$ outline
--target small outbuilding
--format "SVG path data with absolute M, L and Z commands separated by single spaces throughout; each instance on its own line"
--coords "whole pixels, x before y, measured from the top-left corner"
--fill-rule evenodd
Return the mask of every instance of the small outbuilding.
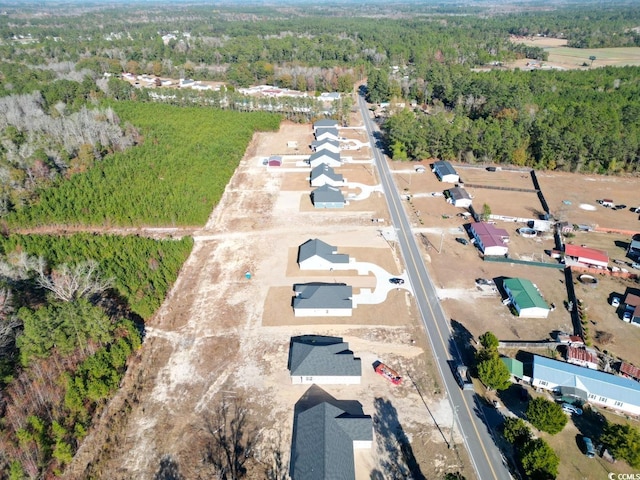
M 512 377 L 518 379 L 522 379 L 524 376 L 524 367 L 522 362 L 516 359 L 507 357 L 501 357 L 501 359 L 509 371 Z
M 566 351 L 566 358 L 568 363 L 569 363 L 596 370 L 598 369 L 599 361 L 597 354 L 591 351 L 584 347 L 567 346 Z
M 609 259 L 607 251 L 570 244 L 565 244 L 565 264 L 568 266 L 577 265 L 575 266 L 592 267 L 604 269 L 608 268 Z
M 450 183 L 457 183 L 460 181 L 458 173 L 456 171 L 450 163 L 446 161 L 436 161 L 433 165 L 433 171 L 441 182 Z
M 515 309 L 519 317 L 526 318 L 547 318 L 550 310 L 550 308 L 546 303 L 535 285 L 530 281 L 526 279 L 516 278 L 510 278 L 503 281 L 503 287 L 509 299 L 511 304 Z
M 270 156 L 268 160 L 268 166 L 271 167 L 279 167 L 283 164 L 282 163 L 283 160 L 281 156 L 277 156 L 273 155 L 275 156 Z
M 445 191 L 445 195 L 447 199 L 447 202 L 451 204 L 456 207 L 463 208 L 469 208 L 472 204 L 472 200 L 465 188 L 459 187 L 455 187 Z
M 289 357 L 289 367 L 292 384 L 332 384 L 337 385 L 360 384 L 362 371 L 361 358 L 355 358 L 348 344 L 340 337 L 335 337 L 315 335 L 304 335 L 291 338 Z

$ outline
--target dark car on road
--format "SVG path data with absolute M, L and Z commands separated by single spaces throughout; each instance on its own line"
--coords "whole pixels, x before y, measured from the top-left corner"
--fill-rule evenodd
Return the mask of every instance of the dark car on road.
M 389 282 L 396 285 L 400 285 L 404 284 L 404 279 L 400 278 L 393 277 L 395 278 L 389 278 Z
M 468 245 L 469 241 L 467 239 L 460 237 L 458 237 L 454 239 L 459 243 L 463 245 Z

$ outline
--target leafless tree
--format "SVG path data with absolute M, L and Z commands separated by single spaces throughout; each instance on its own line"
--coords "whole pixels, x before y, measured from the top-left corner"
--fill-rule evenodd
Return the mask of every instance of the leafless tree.
M 37 277 L 36 281 L 42 287 L 50 291 L 59 299 L 65 301 L 71 301 L 83 297 L 87 297 L 101 293 L 108 289 L 112 284 L 113 280 L 101 278 L 97 262 L 93 260 L 89 260 L 75 264 L 73 267 L 66 264 L 61 265 L 47 274 L 44 263 L 40 262 L 36 271 Z
M 288 465 L 284 456 L 284 453 L 282 435 L 279 429 L 263 451 L 262 454 L 261 462 L 265 467 L 265 476 L 267 480 L 290 480 L 288 472 Z
M 204 455 L 204 463 L 212 468 L 215 478 L 222 480 L 238 480 L 246 477 L 247 471 L 247 462 L 254 458 L 254 449 L 258 439 L 258 430 L 249 423 L 248 410 L 241 398 L 235 398 L 230 400 L 224 399 L 217 409 L 206 414 L 204 418 L 203 427 L 205 436 Z

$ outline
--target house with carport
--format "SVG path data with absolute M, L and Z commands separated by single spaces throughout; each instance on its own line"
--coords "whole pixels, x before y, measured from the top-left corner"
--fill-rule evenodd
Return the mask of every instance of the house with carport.
M 328 150 L 322 150 L 313 153 L 309 159 L 309 164 L 312 169 L 319 165 L 326 164 L 334 168 L 342 166 L 342 161 L 339 153 L 335 153 Z
M 468 208 L 472 205 L 472 201 L 471 197 L 468 192 L 464 188 L 460 187 L 454 187 L 445 191 L 445 195 L 447 202 L 451 204 L 456 207 L 463 208 Z
M 476 245 L 485 256 L 503 256 L 508 254 L 508 248 L 507 244 L 510 237 L 507 231 L 496 227 L 495 225 L 483 222 L 474 222 L 469 225 L 469 232 L 475 240 Z
M 640 415 L 640 382 L 619 376 L 588 368 L 579 366 L 537 355 L 533 355 L 533 369 L 532 386 L 560 394 L 567 388 L 574 390 L 574 397 L 585 399 L 590 404 L 599 407 L 609 408 L 634 416 Z
M 353 294 L 352 287 L 342 283 L 334 283 L 313 282 L 304 284 L 294 284 L 293 289 L 295 295 L 292 302 L 295 317 L 341 316 L 340 317 L 352 316 L 353 302 Z
M 301 270 L 323 270 L 327 271 L 332 270 L 335 265 L 342 264 L 348 264 L 350 260 L 348 254 L 339 254 L 336 247 L 328 244 L 316 238 L 308 240 L 299 246 L 298 257 L 298 265 Z
M 440 181 L 446 183 L 458 183 L 460 180 L 458 174 L 451 164 L 447 161 L 436 161 L 433 165 L 432 170 Z
M 289 474 L 292 480 L 356 480 L 355 450 L 373 448 L 373 421 L 371 415 L 365 415 L 361 402 L 354 400 L 338 400 L 316 385 L 312 385 L 297 402 L 294 409 L 294 415 Z
M 337 188 L 326 184 L 317 188 L 311 192 L 311 199 L 313 204 L 316 209 L 332 209 L 345 208 L 346 202 L 343 193 Z
M 609 259 L 607 251 L 570 244 L 565 244 L 564 253 L 564 261 L 567 266 L 576 266 L 581 267 L 605 269 L 608 267 Z
M 343 175 L 335 173 L 332 167 L 324 163 L 319 165 L 318 165 L 312 169 L 310 177 L 310 183 L 312 187 L 319 187 L 325 185 L 336 187 L 345 186 L 345 181 Z
M 550 310 L 550 308 L 544 300 L 536 286 L 530 280 L 519 278 L 511 278 L 503 280 L 503 288 L 508 297 L 510 303 L 516 311 L 518 316 L 522 318 L 547 318 Z
M 360 384 L 362 372 L 361 359 L 355 357 L 348 344 L 340 337 L 335 337 L 316 335 L 304 335 L 291 338 L 289 357 L 289 368 L 292 384 L 344 385 L 355 384 Z

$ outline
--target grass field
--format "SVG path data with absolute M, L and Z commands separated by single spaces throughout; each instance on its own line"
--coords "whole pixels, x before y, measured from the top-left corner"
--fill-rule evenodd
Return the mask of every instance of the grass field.
M 593 66 L 636 66 L 640 65 L 640 47 L 611 48 L 597 49 L 582 49 L 566 47 L 551 47 L 544 49 L 549 52 L 548 63 L 573 64 L 581 67 L 585 63 L 590 64 L 589 56 L 595 56 L 596 60 L 593 62 Z

